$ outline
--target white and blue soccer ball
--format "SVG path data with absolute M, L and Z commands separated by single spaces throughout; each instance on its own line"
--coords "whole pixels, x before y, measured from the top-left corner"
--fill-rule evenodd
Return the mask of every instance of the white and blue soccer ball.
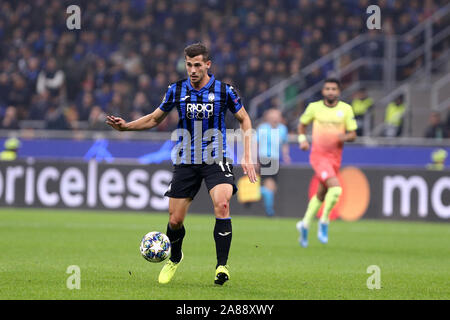
M 141 254 L 147 261 L 152 262 L 159 262 L 163 261 L 169 257 L 171 252 L 171 244 L 169 238 L 163 233 L 155 231 L 147 233 L 142 239 L 140 246 L 140 250 Z

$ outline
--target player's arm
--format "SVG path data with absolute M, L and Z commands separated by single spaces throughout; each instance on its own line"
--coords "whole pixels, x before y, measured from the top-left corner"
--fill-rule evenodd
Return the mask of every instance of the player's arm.
M 304 112 L 301 116 L 299 120 L 298 129 L 297 127 L 298 133 L 298 139 L 299 145 L 301 150 L 309 150 L 309 143 L 306 136 L 307 128 L 309 124 L 313 121 L 315 112 L 315 105 L 311 103 L 306 108 Z
M 300 121 L 297 129 L 298 131 L 298 139 L 299 145 L 301 150 L 308 150 L 310 146 L 309 147 L 309 143 L 306 137 L 307 127 L 308 125 L 303 123 Z
M 121 131 L 136 131 L 147 130 L 152 128 L 160 124 L 164 119 L 167 116 L 168 112 L 165 112 L 158 107 L 154 112 L 145 116 L 130 122 L 126 122 L 126 121 L 119 117 L 111 116 L 107 116 L 106 123 L 116 130 Z
M 282 149 L 283 159 L 286 164 L 290 164 L 291 163 L 290 152 L 289 145 L 288 143 L 284 143 L 282 146 Z
M 350 106 L 347 110 L 345 120 L 345 125 L 346 133 L 340 134 L 339 136 L 339 140 L 344 143 L 345 142 L 350 142 L 355 140 L 357 136 L 356 132 L 357 128 L 357 125 L 353 111 L 351 107 Z
M 355 140 L 357 136 L 356 131 L 350 131 L 343 134 L 342 133 L 339 137 L 339 140 L 342 142 L 351 142 Z
M 153 112 L 131 122 L 127 122 L 119 117 L 111 116 L 107 116 L 107 120 L 106 123 L 115 129 L 119 131 L 134 131 L 147 130 L 159 125 L 173 108 L 175 105 L 175 92 L 176 84 L 171 84 L 173 85 L 169 85 L 168 89 L 161 103 L 157 109 Z
M 251 120 L 249 116 L 244 107 L 242 107 L 234 114 L 235 118 L 239 121 L 241 129 L 243 133 L 244 143 L 244 157 L 242 161 L 242 166 L 244 173 L 248 175 L 250 182 L 254 183 L 257 181 L 255 168 L 251 160 L 252 159 L 251 154 L 251 141 L 252 135 L 247 133 L 252 133 L 252 127 Z
M 280 141 L 281 145 L 281 149 L 283 160 L 284 163 L 289 164 L 291 163 L 290 152 L 288 137 L 288 131 L 287 127 L 283 125 L 281 128 L 281 137 Z

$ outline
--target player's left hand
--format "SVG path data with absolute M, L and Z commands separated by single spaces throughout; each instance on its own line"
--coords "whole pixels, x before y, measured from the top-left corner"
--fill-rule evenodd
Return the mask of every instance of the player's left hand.
M 289 164 L 291 163 L 291 159 L 289 154 L 285 154 L 283 157 L 283 161 L 285 164 Z
M 338 138 L 340 142 L 344 143 L 345 142 L 351 142 L 355 140 L 357 136 L 356 131 L 350 131 L 346 133 L 343 133 L 339 134 Z
M 308 141 L 304 140 L 306 141 L 302 141 L 300 144 L 300 149 L 304 151 L 310 150 L 309 149 L 309 145 Z
M 254 164 L 249 161 L 242 160 L 242 166 L 244 174 L 248 175 L 249 179 L 251 183 L 255 183 L 257 181 L 257 177 L 255 168 Z

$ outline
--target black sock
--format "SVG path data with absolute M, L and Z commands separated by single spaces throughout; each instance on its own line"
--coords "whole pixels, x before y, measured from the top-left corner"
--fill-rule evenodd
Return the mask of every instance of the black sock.
M 231 218 L 225 219 L 217 219 L 216 217 L 216 222 L 214 230 L 214 237 L 216 245 L 217 264 L 216 268 L 220 265 L 227 265 L 228 256 L 231 244 L 232 236 L 232 231 Z
M 181 250 L 183 239 L 185 235 L 185 229 L 183 224 L 180 229 L 174 230 L 170 228 L 170 224 L 168 224 L 167 227 L 166 235 L 167 235 L 171 243 L 171 255 L 170 260 L 173 262 L 178 263 L 181 259 L 182 255 Z

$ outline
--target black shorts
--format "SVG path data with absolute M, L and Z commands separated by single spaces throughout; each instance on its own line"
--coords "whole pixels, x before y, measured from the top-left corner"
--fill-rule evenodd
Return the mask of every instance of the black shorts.
M 272 166 L 274 161 L 279 161 L 278 159 L 262 158 L 263 159 L 259 159 L 260 173 L 259 171 L 261 182 L 263 182 L 267 179 L 270 178 L 274 180 L 276 183 L 278 180 L 278 175 L 279 171 L 276 172 L 276 173 L 269 175 L 261 175 L 261 168 L 268 168 Z M 278 166 L 279 168 L 279 164 L 278 162 Z
M 202 181 L 204 178 L 208 192 L 214 187 L 219 184 L 231 184 L 233 188 L 233 194 L 237 193 L 233 171 L 233 167 L 230 163 L 226 164 L 222 163 L 218 164 L 214 163 L 212 164 L 186 164 L 174 165 L 173 176 L 171 183 L 165 195 L 172 198 L 191 198 L 193 199 L 200 189 Z

